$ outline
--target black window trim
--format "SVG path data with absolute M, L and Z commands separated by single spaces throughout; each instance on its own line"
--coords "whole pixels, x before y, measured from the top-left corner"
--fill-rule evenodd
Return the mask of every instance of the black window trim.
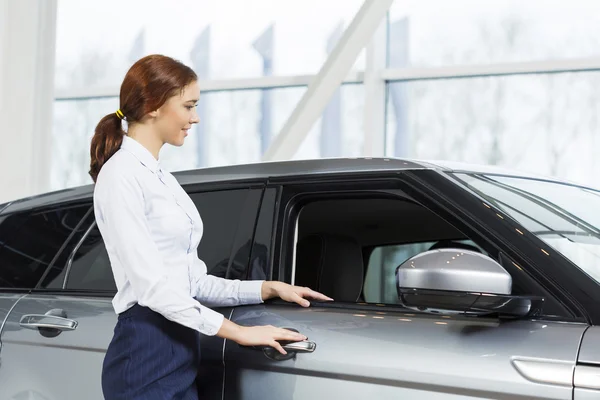
M 268 239 L 266 244 L 268 252 L 267 251 L 266 280 L 272 280 L 275 273 L 275 251 L 277 246 L 276 242 L 279 211 L 280 209 L 279 205 L 281 200 L 282 190 L 282 185 L 272 185 L 270 186 L 264 186 L 262 192 L 253 232 L 252 239 L 252 249 L 250 255 L 250 260 L 252 260 L 256 250 L 256 246 L 261 244 L 256 241 L 259 228 L 262 228 L 261 224 L 262 218 L 268 218 L 266 214 L 270 213 L 271 223 L 269 227 Z M 271 208 L 265 201 L 265 198 L 270 190 L 274 191 L 273 204 Z M 250 267 L 249 265 L 246 272 L 245 280 L 250 280 Z

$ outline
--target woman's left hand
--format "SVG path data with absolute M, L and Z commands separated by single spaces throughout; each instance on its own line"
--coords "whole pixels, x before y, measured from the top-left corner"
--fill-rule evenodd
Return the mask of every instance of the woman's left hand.
M 263 283 L 261 293 L 263 301 L 277 296 L 283 300 L 296 303 L 304 307 L 310 307 L 310 302 L 306 299 L 310 299 L 322 301 L 332 301 L 333 299 L 307 287 L 293 286 L 286 283 L 275 281 L 267 281 Z

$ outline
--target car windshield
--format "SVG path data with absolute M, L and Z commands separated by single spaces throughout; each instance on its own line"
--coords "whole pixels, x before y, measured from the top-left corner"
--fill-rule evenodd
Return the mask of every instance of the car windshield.
M 569 184 L 543 180 L 486 174 L 462 173 L 451 174 L 490 203 L 510 216 L 554 249 L 562 254 L 600 284 L 600 191 Z

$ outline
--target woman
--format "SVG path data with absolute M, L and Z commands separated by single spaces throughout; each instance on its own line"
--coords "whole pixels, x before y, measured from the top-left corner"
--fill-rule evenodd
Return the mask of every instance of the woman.
M 207 275 L 205 264 L 198 258 L 197 250 L 203 231 L 202 221 L 194 204 L 172 175 L 162 169 L 159 161 L 159 151 L 165 143 L 181 147 L 191 126 L 199 121 L 195 108 L 200 95 L 196 75 L 190 68 L 171 58 L 153 54 L 136 62 L 127 73 L 121 86 L 119 110 L 106 116 L 98 123 L 91 144 L 90 174 L 95 183 L 94 196 L 95 217 L 107 249 L 118 291 L 113 300 L 118 321 L 103 363 L 102 385 L 105 399 L 197 399 L 195 381 L 199 359 L 199 333 L 218 336 L 248 346 L 269 345 L 286 354 L 277 340 L 300 341 L 307 339 L 304 335 L 271 326 L 241 327 L 200 303 L 228 306 L 259 303 L 274 296 L 309 307 L 307 299 L 332 300 L 307 288 L 292 286 L 281 282 L 229 280 Z M 122 130 L 122 119 L 127 122 L 127 133 Z

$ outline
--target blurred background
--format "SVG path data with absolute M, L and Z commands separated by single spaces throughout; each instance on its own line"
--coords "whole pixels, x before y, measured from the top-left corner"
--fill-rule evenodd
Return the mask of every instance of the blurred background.
M 0 0 L 0 202 L 48 191 L 89 184 L 89 143 L 98 119 L 118 109 L 119 86 L 130 64 L 147 54 L 160 53 L 179 59 L 193 68 L 200 78 L 201 98 L 198 108 L 201 120 L 182 148 L 165 147 L 161 154 L 163 164 L 171 171 L 281 159 L 301 159 L 331 157 L 397 157 L 430 160 L 438 159 L 494 165 L 566 179 L 591 186 L 600 186 L 599 138 L 600 85 L 600 6 L 596 0 L 529 0 L 449 0 L 177 0 L 80 1 L 72 0 Z

